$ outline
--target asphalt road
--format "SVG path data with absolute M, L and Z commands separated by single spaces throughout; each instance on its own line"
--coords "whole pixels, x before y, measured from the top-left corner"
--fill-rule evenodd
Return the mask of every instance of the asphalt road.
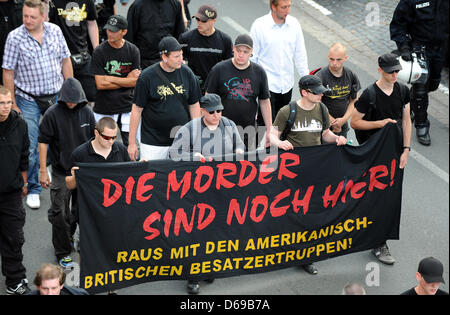
M 261 274 L 227 278 L 217 280 L 212 284 L 202 284 L 200 294 L 223 295 L 297 294 L 306 295 L 322 294 L 327 295 L 340 294 L 343 286 L 349 282 L 358 282 L 363 284 L 368 295 L 396 295 L 416 285 L 415 273 L 419 259 L 428 256 L 433 256 L 443 261 L 445 285 L 440 286 L 448 292 L 449 250 L 449 125 L 442 123 L 440 117 L 431 117 L 432 128 L 431 133 L 433 144 L 429 147 L 420 146 L 413 135 L 411 156 L 405 171 L 400 236 L 400 240 L 387 242 L 397 262 L 392 266 L 379 265 L 369 251 L 351 254 L 316 263 L 319 270 L 318 275 L 312 276 L 299 269 L 292 268 Z M 51 240 L 51 226 L 47 219 L 47 210 L 49 206 L 49 193 L 45 190 L 41 196 L 41 208 L 35 211 L 28 209 L 25 230 L 24 261 L 29 281 L 32 282 L 35 272 L 43 262 L 55 262 Z M 323 30 L 323 22 L 311 17 L 307 12 L 316 10 L 301 1 L 292 8 L 291 14 L 298 17 L 303 27 L 309 60 L 310 70 L 326 64 L 329 43 L 335 41 L 349 41 L 333 30 Z M 227 33 L 234 39 L 238 34 L 249 30 L 254 19 L 269 12 L 267 1 L 259 0 L 240 1 L 236 0 L 219 1 L 211 0 L 207 1 L 217 7 L 219 16 L 216 27 Z M 122 289 L 118 293 L 122 295 L 143 294 L 186 294 L 185 281 L 159 281 Z M 347 65 L 358 74 L 363 88 L 376 80 L 376 60 L 369 60 L 356 49 L 349 49 L 349 60 Z M 190 6 L 191 14 L 195 13 L 197 9 L 204 2 L 197 0 L 192 0 Z M 365 279 L 375 271 L 379 271 L 376 283 L 368 283 Z M 0 295 L 5 293 L 4 277 L 0 275 Z M 126 7 L 119 6 L 119 13 L 126 15 Z M 448 97 L 437 98 L 446 100 L 443 105 L 448 110 Z M 294 91 L 295 99 L 299 96 L 298 91 Z

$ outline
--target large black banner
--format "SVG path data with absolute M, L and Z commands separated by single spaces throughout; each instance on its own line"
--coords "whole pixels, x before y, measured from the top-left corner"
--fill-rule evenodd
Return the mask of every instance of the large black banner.
M 397 126 L 389 124 L 361 147 L 328 145 L 301 148 L 291 151 L 257 155 L 257 160 L 197 162 L 156 161 L 152 162 L 109 164 L 81 164 L 77 176 L 80 213 L 81 285 L 93 294 L 150 281 L 177 279 L 202 279 L 226 277 L 250 273 L 259 273 L 322 260 L 341 255 L 370 249 L 388 239 L 398 239 L 401 207 L 403 171 L 398 168 L 402 145 L 400 132 Z

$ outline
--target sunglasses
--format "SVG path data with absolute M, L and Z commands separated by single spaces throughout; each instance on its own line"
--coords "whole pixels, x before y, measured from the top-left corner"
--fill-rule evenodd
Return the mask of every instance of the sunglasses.
M 219 114 L 222 113 L 222 110 L 215 110 L 213 111 L 208 111 L 208 113 L 212 115 L 212 114 L 217 113 Z
M 117 136 L 107 136 L 103 134 L 97 129 L 96 129 L 102 138 L 108 141 L 112 139 L 112 140 L 116 140 Z
M 314 95 L 319 95 L 324 93 L 316 93 L 308 89 L 306 89 L 306 91 Z
M 386 72 L 389 74 L 398 73 L 401 71 L 399 70 L 394 70 L 390 72 Z
M 205 23 L 209 20 L 204 21 L 199 19 L 200 18 L 195 18 L 197 22 L 200 22 Z

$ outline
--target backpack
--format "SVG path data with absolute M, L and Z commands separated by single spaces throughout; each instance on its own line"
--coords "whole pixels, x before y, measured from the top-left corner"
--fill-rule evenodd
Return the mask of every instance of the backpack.
M 294 123 L 297 111 L 297 105 L 296 101 L 293 101 L 289 103 L 290 109 L 289 115 L 287 120 L 286 125 L 281 135 L 280 136 L 280 140 L 286 140 L 287 136 L 287 135 L 291 129 Z M 321 102 L 319 102 L 321 109 L 323 118 L 322 131 L 325 130 L 325 126 L 329 124 L 329 115 L 328 115 L 326 106 Z
M 375 119 L 376 101 L 376 97 L 375 82 L 366 88 L 369 96 L 369 108 L 368 112 L 364 115 L 363 120 L 368 121 L 374 121 Z M 358 130 L 354 129 L 357 140 L 360 145 L 367 141 L 371 135 L 375 133 L 378 130 Z M 404 84 L 399 83 L 395 81 L 394 86 L 398 86 L 403 104 L 406 104 L 406 99 L 409 92 L 409 88 Z

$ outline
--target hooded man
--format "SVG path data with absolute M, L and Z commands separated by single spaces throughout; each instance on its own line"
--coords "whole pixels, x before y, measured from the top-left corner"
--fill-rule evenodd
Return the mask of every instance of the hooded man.
M 73 78 L 67 78 L 63 84 L 58 96 L 58 103 L 50 107 L 46 112 L 39 127 L 39 138 L 40 182 L 43 188 L 50 190 L 51 205 L 47 216 L 52 226 L 52 240 L 58 262 L 63 267 L 68 268 L 73 264 L 70 255 L 72 248 L 70 238 L 75 231 L 78 214 L 76 195 L 65 187 L 65 176 L 70 175 L 72 150 L 92 138 L 94 134 L 95 120 L 93 113 L 87 104 L 86 96 L 79 81 Z M 49 152 L 52 169 L 50 178 L 47 169 L 47 156 Z M 70 209 L 69 202 L 72 197 L 72 210 Z

